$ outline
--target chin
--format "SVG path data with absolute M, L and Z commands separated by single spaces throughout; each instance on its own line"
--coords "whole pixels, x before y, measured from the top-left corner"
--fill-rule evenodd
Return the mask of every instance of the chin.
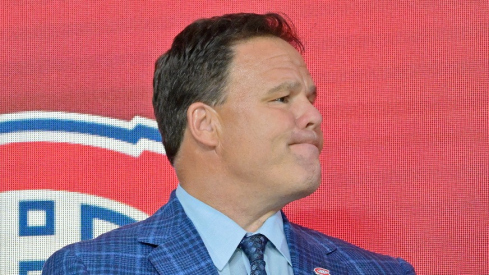
M 306 177 L 302 179 L 297 181 L 298 182 L 294 185 L 297 187 L 294 191 L 294 199 L 292 200 L 297 200 L 308 196 L 315 192 L 319 187 L 321 182 L 321 174 L 319 173 L 309 173 Z

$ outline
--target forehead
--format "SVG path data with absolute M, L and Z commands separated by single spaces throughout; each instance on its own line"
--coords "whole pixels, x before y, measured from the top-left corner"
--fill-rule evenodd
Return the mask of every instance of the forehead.
M 282 83 L 299 83 L 303 88 L 308 89 L 314 85 L 303 59 L 297 50 L 284 40 L 274 37 L 257 37 L 238 43 L 233 47 L 234 55 L 229 71 L 229 82 L 231 90 L 237 86 L 243 88 L 251 86 L 263 88 L 271 88 Z

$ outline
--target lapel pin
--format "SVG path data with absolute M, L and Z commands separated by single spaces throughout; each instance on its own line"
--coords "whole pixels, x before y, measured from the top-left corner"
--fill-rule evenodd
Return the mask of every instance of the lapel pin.
M 314 271 L 316 275 L 331 275 L 329 270 L 324 268 L 317 267 L 313 269 L 315 270 Z

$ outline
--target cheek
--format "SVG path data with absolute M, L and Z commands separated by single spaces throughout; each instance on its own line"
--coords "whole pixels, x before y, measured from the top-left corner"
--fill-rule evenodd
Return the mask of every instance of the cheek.
M 268 108 L 258 109 L 247 108 L 244 105 L 242 108 L 238 108 L 228 113 L 223 118 L 223 144 L 227 148 L 239 153 L 243 156 L 252 155 L 256 158 L 270 158 L 286 149 L 291 133 L 295 126 L 295 120 L 291 112 L 277 109 L 273 110 Z
M 229 156 L 234 155 L 237 157 L 243 158 L 253 150 L 256 140 L 260 138 L 256 135 L 261 131 L 256 131 L 256 122 L 247 113 L 236 110 L 237 111 L 230 112 L 223 117 L 222 124 L 222 135 L 221 140 L 224 153 Z
M 253 133 L 255 137 L 255 145 L 257 149 L 257 153 L 268 159 L 270 161 L 275 163 L 278 162 L 282 162 L 285 155 L 289 154 L 290 149 L 289 144 L 291 134 L 295 126 L 293 118 L 283 112 L 274 112 L 272 115 L 262 118 L 259 125 L 255 125 L 255 129 Z

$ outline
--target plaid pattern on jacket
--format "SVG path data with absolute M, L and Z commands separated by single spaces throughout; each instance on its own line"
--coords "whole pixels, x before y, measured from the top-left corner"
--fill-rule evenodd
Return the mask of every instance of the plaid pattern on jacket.
M 219 275 L 198 233 L 190 220 L 186 215 L 174 192 L 172 192 L 169 201 L 152 216 L 143 221 L 122 227 L 102 235 L 92 240 L 84 241 L 69 245 L 54 253 L 46 262 L 43 269 L 42 275 L 69 274 L 162 274 L 212 274 Z M 370 252 L 340 240 L 289 222 L 284 214 L 284 230 L 289 246 L 294 274 L 298 275 L 315 274 L 313 270 L 318 267 L 329 270 L 331 275 L 352 274 L 415 274 L 414 270 L 411 265 L 403 260 Z

